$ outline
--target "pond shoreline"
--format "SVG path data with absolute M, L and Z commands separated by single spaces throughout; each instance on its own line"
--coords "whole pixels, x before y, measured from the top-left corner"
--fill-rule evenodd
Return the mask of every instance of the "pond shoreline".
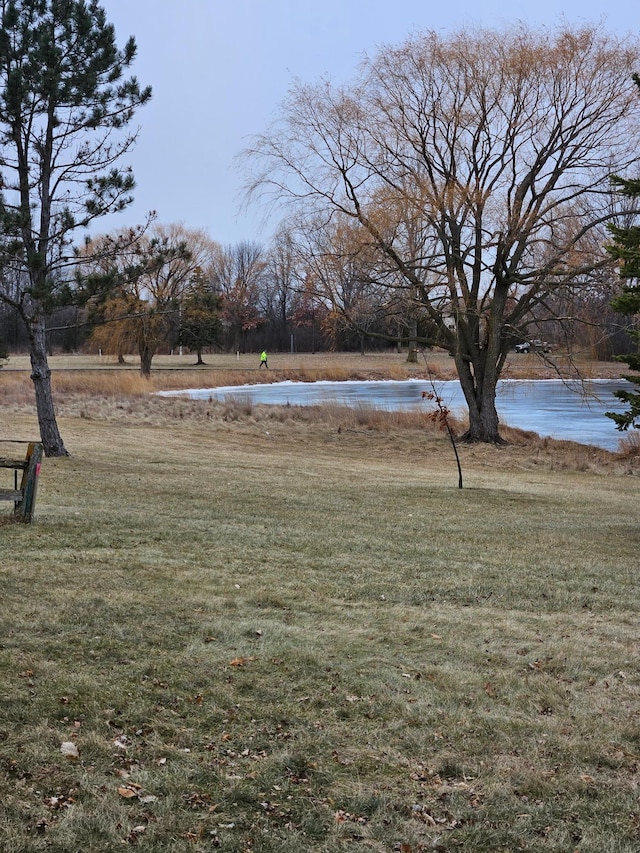
M 621 435 L 605 415 L 605 411 L 622 411 L 613 393 L 626 384 L 623 380 L 600 379 L 568 382 L 556 378 L 550 380 L 520 379 L 499 379 L 496 403 L 501 424 L 523 430 L 532 430 L 542 437 L 570 441 L 616 451 Z M 455 419 L 465 420 L 467 409 L 459 380 L 428 379 L 423 376 L 399 380 L 355 380 L 302 382 L 289 379 L 280 382 L 183 389 L 157 392 L 160 397 L 188 396 L 192 400 L 246 405 L 299 406 L 334 405 L 388 411 L 424 411 L 432 408 L 430 404 L 425 405 L 425 396 L 433 388 Z

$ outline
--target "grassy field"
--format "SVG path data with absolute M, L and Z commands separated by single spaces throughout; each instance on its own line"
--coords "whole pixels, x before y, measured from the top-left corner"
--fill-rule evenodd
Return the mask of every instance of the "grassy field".
M 366 411 L 281 409 L 150 398 L 134 370 L 80 372 L 54 364 L 60 427 L 71 457 L 44 460 L 34 525 L 0 524 L 0 849 L 5 853 L 108 853 L 130 847 L 156 853 L 219 850 L 242 853 L 480 851 L 635 853 L 640 849 L 640 673 L 638 667 L 638 580 L 640 469 L 637 458 L 511 433 L 508 447 L 460 447 L 465 487 L 460 492 L 451 447 L 421 416 L 381 415 Z M 33 438 L 38 434 L 28 383 L 12 358 L 13 370 L 0 370 L 1 438 Z M 399 377 L 403 364 L 284 364 L 273 368 L 306 375 L 386 371 Z M 186 360 L 182 377 L 158 371 L 153 388 L 194 382 Z M 206 382 L 227 381 L 235 368 L 227 363 L 207 368 Z
M 219 375 L 226 374 L 230 382 L 244 381 L 243 373 L 257 381 L 275 381 L 289 375 L 312 379 L 317 377 L 341 379 L 347 378 L 390 377 L 399 379 L 416 375 L 425 376 L 425 355 L 419 354 L 419 364 L 409 364 L 405 353 L 389 352 L 370 352 L 364 355 L 356 353 L 277 353 L 269 355 L 269 371 L 259 371 L 259 353 L 244 353 L 237 355 L 218 353 L 204 355 L 205 365 L 196 367 L 194 354 L 155 356 L 152 363 L 152 380 L 159 383 L 172 382 L 180 387 L 183 381 L 179 374 L 191 373 L 201 381 L 219 385 Z M 625 372 L 626 366 L 616 362 L 595 362 L 587 355 L 554 353 L 544 358 L 537 355 L 517 354 L 513 352 L 508 359 L 503 372 L 504 378 L 554 378 L 558 376 L 592 378 L 617 378 Z M 83 355 L 72 354 L 51 356 L 49 362 L 54 374 L 76 371 L 115 371 L 120 374 L 139 372 L 140 360 L 136 355 L 127 356 L 125 365 L 119 365 L 113 356 Z M 454 360 L 446 353 L 438 349 L 425 352 L 430 369 L 437 378 L 455 378 Z M 25 355 L 12 355 L 3 369 L 3 374 L 30 371 L 29 357 Z

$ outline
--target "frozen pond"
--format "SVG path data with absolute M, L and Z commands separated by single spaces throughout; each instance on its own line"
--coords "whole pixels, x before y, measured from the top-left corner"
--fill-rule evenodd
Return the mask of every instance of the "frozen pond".
M 625 434 L 618 432 L 612 420 L 604 416 L 605 411 L 622 411 L 624 407 L 613 395 L 613 390 L 631 387 L 625 380 L 594 380 L 568 384 L 558 380 L 501 380 L 498 385 L 497 406 L 501 422 L 511 426 L 534 431 L 541 435 L 595 445 L 610 450 L 617 450 L 619 439 Z M 433 402 L 422 398 L 423 391 L 431 391 L 431 383 L 422 380 L 388 381 L 303 382 L 287 382 L 173 392 L 162 392 L 163 396 L 188 396 L 193 399 L 249 401 L 262 404 L 303 406 L 330 403 L 354 407 L 360 406 L 386 410 L 430 410 L 436 406 Z M 466 404 L 458 381 L 435 381 L 435 387 L 444 404 L 454 413 L 466 414 Z

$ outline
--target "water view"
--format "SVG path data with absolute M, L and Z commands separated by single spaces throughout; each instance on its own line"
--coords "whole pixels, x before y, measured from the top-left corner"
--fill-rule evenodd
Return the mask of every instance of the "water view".
M 622 411 L 624 407 L 613 395 L 614 390 L 630 387 L 624 380 L 591 380 L 580 383 L 566 383 L 560 380 L 503 380 L 498 384 L 497 407 L 501 422 L 507 425 L 537 432 L 541 435 L 593 445 L 614 451 L 623 435 L 605 415 L 606 411 Z M 163 396 L 186 395 L 193 399 L 250 401 L 257 404 L 286 405 L 318 405 L 330 403 L 354 407 L 363 406 L 391 411 L 406 410 L 428 410 L 435 407 L 434 402 L 422 398 L 423 391 L 431 391 L 431 384 L 423 380 L 285 382 L 168 392 L 161 392 Z M 458 381 L 441 381 L 435 383 L 436 390 L 446 406 L 455 414 L 466 415 L 466 404 Z

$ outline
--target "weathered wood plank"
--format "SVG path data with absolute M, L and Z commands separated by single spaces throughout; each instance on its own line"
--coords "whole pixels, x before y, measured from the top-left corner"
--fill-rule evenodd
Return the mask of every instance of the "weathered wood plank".
M 34 442 L 29 444 L 26 459 L 27 464 L 23 473 L 21 485 L 22 498 L 17 504 L 15 508 L 15 517 L 26 524 L 32 521 L 35 506 L 38 482 L 43 454 L 43 444 Z
M 23 496 L 23 492 L 20 490 L 16 490 L 0 489 L 0 500 L 15 501 L 13 502 L 22 500 Z
M 10 468 L 22 470 L 26 469 L 28 464 L 28 460 L 24 458 L 18 459 L 0 458 L 0 468 Z

